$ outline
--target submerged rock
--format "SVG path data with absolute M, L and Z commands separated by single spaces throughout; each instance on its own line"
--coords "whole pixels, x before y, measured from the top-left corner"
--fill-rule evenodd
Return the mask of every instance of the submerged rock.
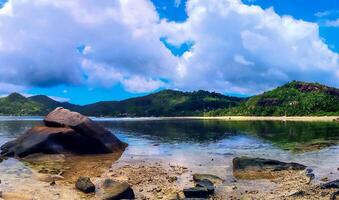
M 243 179 L 263 179 L 261 178 L 268 179 L 274 178 L 281 175 L 282 175 L 283 171 L 288 170 L 303 170 L 307 167 L 306 166 L 296 163 L 288 163 L 275 160 L 259 158 L 243 157 L 237 157 L 233 159 L 233 174 L 236 178 Z
M 110 132 L 102 127 L 100 125 L 86 117 L 78 113 L 69 111 L 69 110 L 61 108 L 57 108 L 45 117 L 44 122 L 46 126 L 38 126 L 31 129 L 16 139 L 5 144 L 1 148 L 1 155 L 6 156 L 16 156 L 23 157 L 35 153 L 45 153 L 50 154 L 63 153 L 86 154 L 109 153 L 124 150 L 127 144 L 123 143 Z
M 220 183 L 224 180 L 219 177 L 215 175 L 209 174 L 193 174 L 193 180 L 196 182 L 202 181 L 202 180 L 206 179 L 214 183 L 214 184 L 219 183 Z
M 246 171 L 246 170 L 259 171 L 268 170 L 272 171 L 291 170 L 303 170 L 307 167 L 306 166 L 298 163 L 292 163 L 294 162 L 289 163 L 283 162 L 277 160 L 265 159 L 261 158 L 241 157 L 237 157 L 233 159 L 233 171 L 237 171 L 241 170 Z
M 135 197 L 135 195 L 133 190 L 128 183 L 124 182 L 118 182 L 110 179 L 106 179 L 100 188 L 98 194 L 99 198 L 105 200 L 111 200 L 130 199 L 134 199 Z
M 95 192 L 95 186 L 91 181 L 89 177 L 79 177 L 79 178 L 76 182 L 75 187 L 76 185 L 76 188 L 85 193 L 90 193 Z
M 338 190 L 339 186 L 339 179 L 336 180 L 332 181 L 331 181 L 321 185 L 321 189 L 326 189 L 337 188 Z

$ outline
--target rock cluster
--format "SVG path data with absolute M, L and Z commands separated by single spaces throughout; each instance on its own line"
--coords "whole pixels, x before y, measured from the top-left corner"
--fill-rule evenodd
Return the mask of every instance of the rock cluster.
M 122 142 L 109 131 L 87 117 L 75 112 L 72 112 L 63 108 L 57 108 L 44 118 L 44 126 L 37 126 L 27 131 L 27 132 L 16 139 L 5 144 L 1 148 L 1 156 L 13 156 L 24 157 L 31 154 L 36 153 L 58 154 L 59 153 L 89 154 L 106 153 L 111 153 L 117 151 L 122 151 L 128 145 Z
M 111 179 L 106 179 L 98 188 L 96 194 L 100 199 L 105 200 L 111 200 L 130 199 L 134 199 L 135 197 L 133 189 L 132 189 L 128 183 L 124 182 L 118 182 Z M 85 193 L 94 193 L 96 190 L 96 186 L 91 181 L 89 177 L 79 177 L 75 185 L 77 189 Z

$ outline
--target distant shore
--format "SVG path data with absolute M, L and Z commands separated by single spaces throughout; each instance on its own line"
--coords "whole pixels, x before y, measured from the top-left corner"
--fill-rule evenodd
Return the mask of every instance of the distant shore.
M 158 117 L 161 119 L 192 119 L 211 120 L 220 120 L 241 121 L 339 121 L 339 116 L 217 116 L 215 117 Z

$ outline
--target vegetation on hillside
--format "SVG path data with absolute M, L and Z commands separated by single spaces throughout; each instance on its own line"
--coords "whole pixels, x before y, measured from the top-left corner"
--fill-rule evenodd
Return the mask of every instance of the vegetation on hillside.
M 339 115 L 339 89 L 334 88 L 315 83 L 309 83 L 297 81 L 293 81 L 275 89 L 256 96 L 253 96 L 236 107 L 228 109 L 219 109 L 206 113 L 207 116 L 234 115 L 255 116 L 311 116 L 334 115 Z
M 86 115 L 93 116 L 118 117 L 182 116 L 227 116 L 232 115 L 255 116 L 310 116 L 333 115 L 339 116 L 339 89 L 334 88 L 315 83 L 309 83 L 294 81 L 275 89 L 249 98 L 242 98 L 226 96 L 218 93 L 204 91 L 184 92 L 172 90 L 165 90 L 145 96 L 118 101 L 110 101 L 102 102 L 81 106 L 65 102 L 59 102 L 43 95 L 34 96 L 27 98 L 17 93 L 13 93 L 7 97 L 0 98 L 0 115 L 44 115 L 57 107 L 62 107 L 76 111 Z
M 213 110 L 237 106 L 242 99 L 241 98 L 225 96 L 221 94 L 204 91 L 187 92 L 183 92 L 171 90 L 165 90 L 142 97 L 133 98 L 121 101 L 101 102 L 85 106 L 82 108 L 81 112 L 87 115 L 98 116 L 120 116 L 118 117 L 127 116 L 200 116 L 204 113 Z
M 21 95 L 17 93 L 13 93 L 8 96 L 3 98 L 0 98 L 0 115 L 16 115 L 20 116 L 25 115 L 40 115 L 47 112 L 47 109 L 41 104 L 37 102 L 32 101 Z

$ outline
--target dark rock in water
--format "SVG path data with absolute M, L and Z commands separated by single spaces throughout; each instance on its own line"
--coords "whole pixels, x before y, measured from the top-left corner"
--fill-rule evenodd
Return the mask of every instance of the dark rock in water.
M 95 192 L 95 186 L 91 181 L 89 177 L 79 177 L 75 184 L 76 188 L 85 193 L 90 193 Z
M 46 126 L 53 127 L 69 127 L 82 135 L 86 136 L 90 138 L 95 142 L 99 143 L 103 145 L 102 149 L 104 150 L 106 147 L 106 152 L 109 153 L 113 152 L 113 151 L 121 149 L 122 147 L 126 147 L 126 144 L 122 142 L 117 138 L 109 131 L 104 128 L 97 123 L 86 117 L 76 112 L 72 112 L 66 109 L 62 108 L 57 108 L 50 113 L 44 118 L 44 122 Z
M 98 195 L 101 198 L 99 199 L 107 200 L 111 200 L 130 199 L 134 199 L 135 197 L 134 191 L 133 190 L 128 183 L 122 182 L 124 183 L 117 182 L 113 180 L 109 179 L 106 179 L 99 190 Z
M 122 151 L 126 146 L 126 144 L 122 142 L 110 132 L 88 118 L 80 114 L 61 108 L 57 108 L 48 115 L 47 115 L 45 123 L 48 126 L 38 126 L 31 129 L 21 136 L 16 139 L 5 144 L 1 147 L 1 155 L 6 156 L 16 156 L 23 157 L 35 153 L 44 153 L 51 154 L 64 153 L 87 154 L 110 153 L 117 151 Z M 60 122 L 59 126 L 57 126 L 57 122 Z M 53 124 L 53 118 L 55 122 Z
M 339 179 L 333 181 L 331 181 L 321 185 L 321 189 L 328 189 L 335 188 L 339 188 Z
M 211 174 L 193 174 L 193 180 L 196 182 L 202 181 L 202 180 L 206 179 L 214 183 L 214 184 L 219 183 L 220 183 L 224 180 L 219 177 Z
M 208 197 L 210 193 L 207 188 L 203 187 L 195 187 L 191 188 L 188 188 L 183 190 L 183 192 L 186 198 L 206 198 Z
M 339 190 L 331 194 L 330 199 L 331 200 L 339 200 Z
M 303 170 L 307 167 L 306 166 L 296 163 L 287 163 L 275 160 L 259 158 L 241 157 L 237 157 L 233 159 L 233 171 L 244 171 L 248 170 L 255 171 L 259 171 L 268 170 L 272 171 L 291 170 Z
M 207 179 L 204 179 L 200 181 L 196 184 L 196 187 L 204 187 L 208 190 L 209 194 L 215 193 L 214 192 L 214 185 L 211 181 Z

